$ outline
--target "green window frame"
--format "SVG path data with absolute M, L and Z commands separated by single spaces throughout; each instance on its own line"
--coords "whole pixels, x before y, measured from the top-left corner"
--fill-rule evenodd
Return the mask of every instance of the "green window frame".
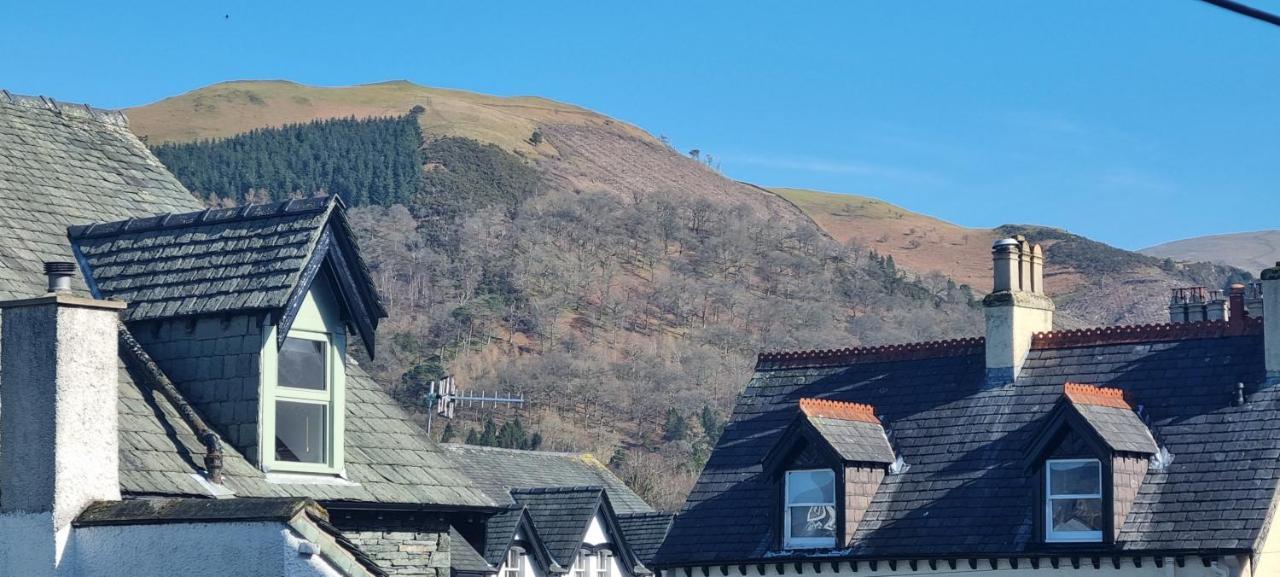
M 262 424 L 259 449 L 264 470 L 271 472 L 309 473 L 331 475 L 342 475 L 344 471 L 345 362 L 345 334 L 293 328 L 288 332 L 288 338 L 324 343 L 324 374 L 327 381 L 324 390 L 290 387 L 279 385 L 279 353 L 276 336 L 278 327 L 274 326 L 264 336 L 262 355 L 262 397 L 260 420 Z M 282 403 L 324 407 L 323 423 L 325 428 L 321 436 L 323 445 L 321 462 L 302 462 L 277 458 L 277 414 Z

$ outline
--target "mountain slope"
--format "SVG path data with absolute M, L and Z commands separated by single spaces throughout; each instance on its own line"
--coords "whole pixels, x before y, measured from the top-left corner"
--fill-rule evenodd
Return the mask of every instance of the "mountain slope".
M 791 203 L 766 190 L 733 181 L 631 126 L 581 109 L 530 99 L 504 99 L 424 89 L 402 83 L 338 89 L 320 89 L 273 82 L 221 84 L 129 111 L 133 129 L 157 141 L 247 134 L 212 142 L 164 145 L 164 155 L 195 194 L 237 201 L 340 189 L 354 200 L 349 218 L 391 315 L 379 328 L 378 359 L 361 361 L 406 404 L 420 405 L 428 382 L 450 372 L 469 390 L 523 391 L 532 404 L 520 413 L 471 408 L 450 423 L 460 439 L 491 416 L 509 426 L 518 415 L 547 449 L 590 451 L 605 459 L 656 504 L 679 505 L 761 350 L 852 346 L 972 336 L 981 318 L 969 295 L 952 282 L 919 283 L 881 258 L 839 245 Z M 401 197 L 334 186 L 340 172 L 360 183 L 388 182 L 376 166 L 378 157 L 402 156 L 409 145 L 422 165 L 416 191 Z M 417 142 L 406 142 L 385 130 L 410 117 Z M 388 121 L 315 122 L 331 115 L 396 116 Z M 353 150 L 346 141 L 371 143 Z
M 1280 229 L 1252 232 L 1205 236 L 1169 242 L 1143 249 L 1139 252 L 1158 258 L 1171 258 L 1178 261 L 1198 261 L 1215 262 L 1232 266 L 1256 273 L 1261 270 L 1275 265 L 1280 259 Z
M 990 246 L 997 239 L 1021 233 L 1046 247 L 1046 288 L 1059 307 L 1058 324 L 1065 327 L 1165 321 L 1169 290 L 1176 287 L 1201 285 L 1220 286 L 1237 272 L 1226 266 L 1195 262 L 1171 264 L 1156 258 L 1116 248 L 1057 229 L 1024 225 L 1008 225 L 993 229 L 968 228 L 914 212 L 873 198 L 798 189 L 776 188 L 771 190 L 790 200 L 839 241 L 868 247 L 882 254 L 893 255 L 898 265 L 917 272 L 943 271 L 958 282 L 969 284 L 977 293 L 985 293 L 990 287 Z

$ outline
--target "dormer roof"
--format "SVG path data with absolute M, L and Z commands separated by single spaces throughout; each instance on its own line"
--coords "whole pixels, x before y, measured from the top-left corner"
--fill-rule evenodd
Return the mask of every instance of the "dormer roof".
M 194 212 L 168 214 L 70 227 L 67 233 L 90 290 L 95 297 L 122 300 L 130 305 L 123 317 L 130 322 L 193 316 L 269 310 L 279 315 L 282 340 L 311 284 L 323 268 L 333 279 L 348 321 L 357 331 L 371 355 L 374 351 L 374 331 L 386 312 L 345 219 L 343 203 L 335 196 Z
M 1067 382 L 1064 386 L 1064 401 L 1112 451 L 1116 451 L 1150 455 L 1157 451 L 1157 445 L 1150 431 L 1125 398 L 1123 390 Z
M 871 405 L 812 398 L 799 400 L 799 408 L 804 420 L 825 441 L 829 448 L 845 462 L 858 462 L 888 464 L 893 462 L 895 457 L 886 434 Z

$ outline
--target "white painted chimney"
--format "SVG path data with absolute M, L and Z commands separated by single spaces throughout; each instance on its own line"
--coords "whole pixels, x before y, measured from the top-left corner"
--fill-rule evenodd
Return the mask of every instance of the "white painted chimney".
M 1264 332 L 1264 349 L 1266 376 L 1267 384 L 1271 385 L 1280 384 L 1280 262 L 1277 262 L 1275 267 L 1263 270 L 1261 274 L 1263 318 Z
M 984 298 L 986 325 L 985 345 L 986 351 L 986 380 L 988 386 L 999 386 L 1014 382 L 1026 358 L 1034 333 L 1051 331 L 1054 306 L 1043 290 L 1043 251 L 1039 245 L 1032 245 L 1020 237 L 998 240 L 992 249 L 994 274 L 993 291 Z
M 99 500 L 120 500 L 119 483 L 117 410 L 118 402 L 117 318 L 125 303 L 76 297 L 67 292 L 53 292 L 42 297 L 0 303 L 3 321 L 0 328 L 0 455 L 0 575 L 52 575 L 58 570 L 73 519 L 88 505 Z

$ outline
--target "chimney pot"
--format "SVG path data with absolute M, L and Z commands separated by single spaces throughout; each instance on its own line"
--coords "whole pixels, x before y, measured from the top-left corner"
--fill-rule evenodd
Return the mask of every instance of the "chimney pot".
M 71 288 L 70 280 L 75 273 L 76 267 L 75 263 L 63 261 L 46 261 L 43 266 L 45 275 L 47 276 L 48 288 L 48 292 L 53 293 L 62 293 L 69 292 Z

